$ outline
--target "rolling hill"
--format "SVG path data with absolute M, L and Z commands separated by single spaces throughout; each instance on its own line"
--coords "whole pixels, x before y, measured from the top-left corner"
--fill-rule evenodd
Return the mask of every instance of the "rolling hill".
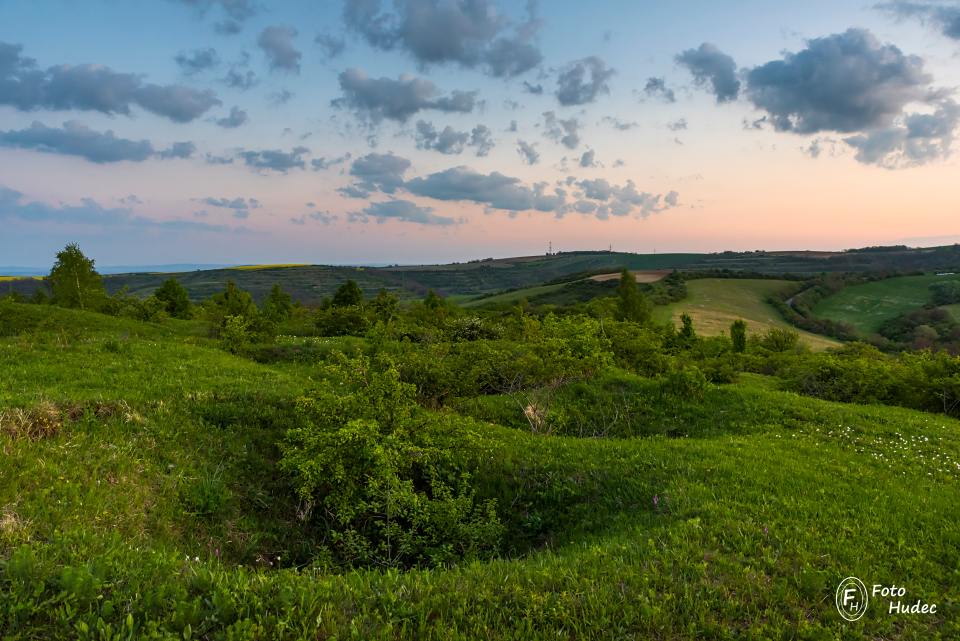
M 939 276 L 932 274 L 897 277 L 847 287 L 819 302 L 813 310 L 815 316 L 848 323 L 864 334 L 875 333 L 885 321 L 922 307 L 930 301 L 929 285 L 947 279 L 960 280 L 959 275 Z
M 688 296 L 684 301 L 653 309 L 655 318 L 662 322 L 672 321 L 678 325 L 681 314 L 690 314 L 697 332 L 706 336 L 728 334 L 731 323 L 739 318 L 746 321 L 749 333 L 761 332 L 771 328 L 782 328 L 797 331 L 782 318 L 775 308 L 766 302 L 766 298 L 790 285 L 789 281 L 759 279 L 700 279 L 687 282 Z M 838 346 L 839 342 L 829 338 L 808 332 L 798 331 L 802 341 L 814 349 L 823 349 Z

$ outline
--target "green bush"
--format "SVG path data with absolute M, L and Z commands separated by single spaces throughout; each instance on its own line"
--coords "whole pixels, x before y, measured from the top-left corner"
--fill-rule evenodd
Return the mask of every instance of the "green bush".
M 496 512 L 496 502 L 476 500 L 465 455 L 476 438 L 453 417 L 426 413 L 415 405 L 413 386 L 401 382 L 395 367 L 376 368 L 364 357 L 332 366 L 327 378 L 340 382 L 322 389 L 314 396 L 299 400 L 300 426 L 289 431 L 280 467 L 290 473 L 309 514 L 327 524 L 329 549 L 337 560 L 347 564 L 395 567 L 427 566 L 492 555 L 499 545 L 503 530 Z

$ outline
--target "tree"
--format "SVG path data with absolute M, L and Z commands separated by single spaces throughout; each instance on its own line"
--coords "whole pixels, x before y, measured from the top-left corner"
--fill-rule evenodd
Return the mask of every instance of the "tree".
M 742 353 L 746 351 L 747 337 L 747 325 L 742 319 L 738 319 L 731 324 L 730 331 L 730 335 L 733 346 L 733 351 L 736 353 Z
M 362 306 L 363 302 L 363 293 L 355 281 L 351 280 L 347 280 L 344 284 L 340 286 L 334 295 L 331 304 L 334 307 L 341 307 Z
M 434 292 L 434 290 L 430 289 L 423 302 L 424 306 L 428 309 L 435 311 L 445 307 L 445 302 L 443 298 Z
M 682 325 L 679 333 L 680 337 L 683 341 L 688 343 L 696 339 L 696 333 L 694 328 L 692 318 L 687 314 L 685 313 L 681 315 L 681 321 Z
M 96 309 L 106 294 L 101 276 L 94 268 L 95 261 L 86 257 L 76 243 L 71 243 L 58 253 L 48 278 L 55 303 L 64 307 L 86 309 Z
M 252 297 L 249 293 L 238 287 L 234 281 L 229 281 L 225 290 L 218 294 L 214 295 L 211 299 L 212 304 L 218 309 L 222 318 L 233 316 L 240 316 L 246 318 L 251 318 L 257 314 L 257 309 Z
M 277 283 L 273 287 L 266 301 L 264 302 L 262 311 L 263 315 L 272 321 L 279 323 L 289 318 L 293 308 L 292 299 L 290 295 L 283 290 L 281 286 Z
M 399 299 L 394 295 L 381 288 L 375 298 L 371 301 L 370 306 L 373 312 L 375 319 L 385 322 L 389 322 L 394 319 L 397 315 L 399 304 Z
M 165 310 L 169 315 L 175 318 L 185 319 L 190 317 L 191 304 L 187 290 L 174 278 L 170 278 L 163 283 L 154 293 L 154 297 L 162 303 Z
M 618 315 L 619 319 L 644 324 L 650 320 L 651 311 L 649 302 L 646 296 L 638 289 L 635 277 L 628 269 L 624 268 L 621 273 L 618 289 Z

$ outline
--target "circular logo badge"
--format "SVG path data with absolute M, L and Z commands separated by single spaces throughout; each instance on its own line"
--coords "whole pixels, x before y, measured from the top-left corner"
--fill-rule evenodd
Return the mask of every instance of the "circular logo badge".
M 866 588 L 862 581 L 855 577 L 851 577 L 844 578 L 840 583 L 836 592 L 836 606 L 841 616 L 848 621 L 858 621 L 864 614 L 868 604 L 868 593 Z

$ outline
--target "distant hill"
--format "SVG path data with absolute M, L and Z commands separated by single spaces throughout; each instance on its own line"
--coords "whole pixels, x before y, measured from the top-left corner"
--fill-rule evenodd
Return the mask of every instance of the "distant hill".
M 837 252 L 805 251 L 639 254 L 615 252 L 566 252 L 557 254 L 482 260 L 441 265 L 373 266 L 287 265 L 256 265 L 189 270 L 190 265 L 171 265 L 117 274 L 104 270 L 106 287 L 112 293 L 126 287 L 135 295 L 148 296 L 167 278 L 174 276 L 186 286 L 193 300 L 202 300 L 223 289 L 231 279 L 261 300 L 275 283 L 281 284 L 295 299 L 307 304 L 317 304 L 348 279 L 354 279 L 369 296 L 382 288 L 395 293 L 403 299 L 421 298 L 431 289 L 445 296 L 471 298 L 614 272 L 624 267 L 634 270 L 669 270 L 696 271 L 719 270 L 768 274 L 815 274 L 823 272 L 892 272 L 907 273 L 939 270 L 960 271 L 960 244 L 933 248 L 877 247 Z M 0 292 L 15 291 L 28 295 L 45 286 L 41 281 L 30 279 L 5 279 L 0 285 Z M 7 276 L 27 276 L 22 272 L 12 272 Z

